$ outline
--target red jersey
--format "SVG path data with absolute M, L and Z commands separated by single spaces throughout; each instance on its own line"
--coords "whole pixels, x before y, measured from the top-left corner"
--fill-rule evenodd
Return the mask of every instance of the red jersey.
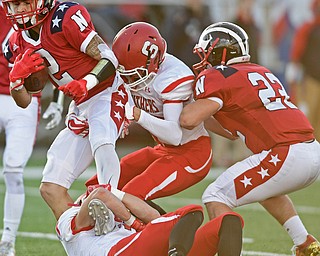
M 226 129 L 231 132 L 234 136 L 238 136 L 243 139 L 249 149 L 254 153 L 258 153 L 264 150 L 268 150 L 279 145 L 288 145 L 314 139 L 313 129 L 305 115 L 291 102 L 289 97 L 279 79 L 266 68 L 252 63 L 242 63 L 229 66 L 217 66 L 206 70 L 200 73 L 196 81 L 195 95 L 196 99 L 206 98 L 210 98 L 220 103 L 221 108 L 214 116 L 221 124 Z
M 13 32 L 13 30 L 11 26 L 11 23 L 7 20 L 2 6 L 0 4 L 0 25 L 1 23 L 0 41 L 1 45 L 0 52 L 0 94 L 3 94 L 10 95 L 10 91 L 9 86 L 10 82 L 9 81 L 9 75 L 10 69 L 8 61 L 5 59 L 4 54 L 6 53 L 7 49 L 5 44 L 7 41 L 9 37 Z
M 38 40 L 34 40 L 28 36 L 28 31 L 15 32 L 11 37 L 9 43 L 9 51 L 6 56 L 12 63 L 19 53 L 23 53 L 28 48 L 35 49 L 45 60 L 49 70 L 51 82 L 57 87 L 64 85 L 73 80 L 77 80 L 81 79 L 86 75 L 97 65 L 98 61 L 85 54 L 86 47 L 92 38 L 97 34 L 92 23 L 89 13 L 85 7 L 75 2 L 63 2 L 57 4 L 50 12 L 47 18 L 42 22 L 42 26 Z M 112 86 L 114 75 L 108 79 L 102 82 L 89 91 L 87 97 L 84 101 L 108 87 Z

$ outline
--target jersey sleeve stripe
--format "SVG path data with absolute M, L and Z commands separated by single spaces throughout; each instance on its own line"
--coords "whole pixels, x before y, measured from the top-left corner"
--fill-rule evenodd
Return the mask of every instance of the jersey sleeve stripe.
M 82 43 L 80 49 L 81 52 L 86 53 L 86 49 L 88 45 L 92 39 L 97 33 L 96 31 L 91 31 L 90 33 Z
M 177 80 L 172 83 L 165 88 L 162 92 L 162 93 L 166 93 L 170 92 L 180 85 L 181 84 L 187 82 L 193 81 L 194 80 L 194 76 L 193 75 L 189 75 L 191 76 L 184 77 Z
M 164 104 L 171 103 L 181 103 L 186 101 L 188 100 L 164 100 L 163 102 Z

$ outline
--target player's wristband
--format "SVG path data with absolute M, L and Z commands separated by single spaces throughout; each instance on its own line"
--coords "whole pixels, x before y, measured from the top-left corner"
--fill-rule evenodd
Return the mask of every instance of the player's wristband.
M 95 75 L 94 75 L 90 73 L 84 77 L 83 80 L 86 80 L 87 84 L 86 83 L 86 87 L 88 91 L 98 84 L 99 82 Z
M 129 226 L 131 226 L 134 222 L 136 220 L 135 216 L 131 215 L 129 219 L 126 221 L 124 221 L 125 224 Z
M 23 87 L 24 79 L 18 79 L 14 82 L 10 82 L 10 91 L 14 90 L 17 91 L 21 90 Z
M 125 194 L 126 193 L 113 187 L 111 187 L 111 193 L 117 197 L 120 201 L 122 201 Z

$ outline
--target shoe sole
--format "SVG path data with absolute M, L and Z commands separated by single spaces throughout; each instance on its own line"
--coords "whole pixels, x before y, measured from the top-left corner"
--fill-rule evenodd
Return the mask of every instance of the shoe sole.
M 95 228 L 94 226 L 95 235 L 98 236 L 105 234 L 107 234 L 109 231 L 107 227 L 107 223 L 110 219 L 110 215 L 109 211 L 110 211 L 107 207 L 101 200 L 97 199 L 94 199 L 89 202 L 88 206 L 88 210 L 89 216 L 91 216 L 95 222 Z

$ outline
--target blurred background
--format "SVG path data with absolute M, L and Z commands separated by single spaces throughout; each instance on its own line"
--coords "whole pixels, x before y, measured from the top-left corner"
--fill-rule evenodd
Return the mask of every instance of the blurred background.
M 245 29 L 249 36 L 251 61 L 266 66 L 277 75 L 289 94 L 295 99 L 297 98 L 293 89 L 292 82 L 303 84 L 303 67 L 299 70 L 294 70 L 291 81 L 286 75 L 289 64 L 292 63 L 292 46 L 296 32 L 302 26 L 313 21 L 319 13 L 318 0 L 187 0 L 138 0 L 134 1 L 116 0 L 82 0 L 78 2 L 86 6 L 90 13 L 96 29 L 103 39 L 111 46 L 114 35 L 124 26 L 135 21 L 147 21 L 158 27 L 163 37 L 168 41 L 168 52 L 178 57 L 191 67 L 199 59 L 192 51 L 202 30 L 210 24 L 219 21 L 228 21 L 236 23 Z M 211 134 L 214 148 L 214 158 L 213 165 L 219 167 L 226 167 L 250 154 L 245 148 L 241 141 L 231 143 L 220 137 Z M 30 162 L 42 165 L 46 160 L 46 151 L 60 130 L 66 126 L 61 122 L 60 126 L 52 130 L 45 130 L 46 120 L 41 118 L 35 147 Z M 147 145 L 154 145 L 151 136 L 135 123 L 130 128 L 130 134 L 124 139 L 118 140 L 117 150 L 120 157 L 132 151 Z M 52 99 L 52 89 L 49 84 L 43 91 L 42 104 L 42 114 Z M 308 106 L 303 101 L 299 103 L 304 111 L 308 112 Z M 64 105 L 64 115 L 66 114 L 70 100 L 66 99 Z M 0 150 L 3 150 L 4 140 L 4 134 L 0 136 Z M 311 49 L 315 54 L 320 51 L 318 44 Z M 318 34 L 313 32 L 314 37 L 320 41 L 320 28 Z M 318 64 L 313 60 L 309 64 L 314 67 Z M 305 38 L 305 48 L 307 48 L 307 38 Z M 296 77 L 299 72 L 300 76 Z

